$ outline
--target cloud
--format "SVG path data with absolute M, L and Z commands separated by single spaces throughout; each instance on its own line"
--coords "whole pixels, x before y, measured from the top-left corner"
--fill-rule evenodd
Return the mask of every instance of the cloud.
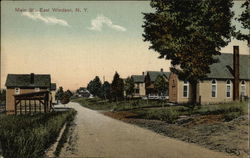
M 103 27 L 105 23 L 107 27 L 108 25 L 108 27 L 117 31 L 127 31 L 125 30 L 127 29 L 122 26 L 113 24 L 113 23 L 109 18 L 102 15 L 98 15 L 96 18 L 91 20 L 91 27 L 89 28 L 88 29 L 96 31 L 102 31 L 102 27 Z
M 42 16 L 40 12 L 32 12 L 34 13 L 28 12 L 23 12 L 22 15 L 27 17 L 33 20 L 39 20 L 47 24 L 56 24 L 65 26 L 69 26 L 68 22 L 64 20 L 56 18 L 57 17 L 52 17 L 46 16 L 48 17 Z

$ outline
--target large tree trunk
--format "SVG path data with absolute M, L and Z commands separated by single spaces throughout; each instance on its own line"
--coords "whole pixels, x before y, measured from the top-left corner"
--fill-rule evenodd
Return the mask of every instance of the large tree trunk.
M 197 87 L 198 81 L 192 81 L 191 83 L 190 81 L 191 87 L 191 102 L 194 107 L 197 103 Z

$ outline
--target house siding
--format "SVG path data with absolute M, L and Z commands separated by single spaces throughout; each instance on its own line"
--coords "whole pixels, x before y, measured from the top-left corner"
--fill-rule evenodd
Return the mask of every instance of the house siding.
M 145 84 L 146 83 L 140 83 L 139 86 L 139 95 L 141 96 L 145 96 L 146 95 Z
M 216 97 L 212 97 L 212 85 L 211 81 L 213 80 L 207 80 L 199 83 L 199 90 L 198 88 L 199 94 L 198 94 L 201 98 L 201 103 L 204 104 L 214 103 L 225 102 L 233 101 L 233 86 L 231 83 L 231 96 L 229 97 L 226 96 L 226 85 L 227 85 L 225 80 L 217 80 L 217 93 Z
M 53 103 L 57 103 L 55 97 L 56 93 L 57 92 L 53 90 L 52 92 L 51 90 L 52 102 Z
M 178 87 L 177 85 L 178 89 L 177 94 L 178 95 L 177 100 L 178 103 L 187 103 L 191 101 L 192 92 L 191 91 L 191 87 L 189 83 L 188 84 L 188 88 L 189 86 L 188 91 L 188 96 L 186 97 L 183 96 L 183 91 L 184 81 L 178 79 L 177 81 L 178 83 Z
M 233 83 L 231 79 L 231 96 L 229 97 L 226 96 L 226 92 L 227 80 L 216 80 L 217 84 L 217 93 L 216 97 L 212 97 L 212 80 L 206 80 L 199 82 L 197 86 L 197 102 L 201 101 L 201 105 L 202 104 L 220 103 L 233 101 Z M 183 89 L 184 81 L 178 79 L 177 75 L 175 74 L 171 74 L 169 80 L 169 91 L 170 89 L 169 97 L 169 101 L 182 104 L 180 103 L 187 103 L 191 101 L 192 92 L 189 84 L 189 94 L 187 98 L 183 97 Z M 247 97 L 250 97 L 250 81 L 245 81 L 246 86 L 246 90 L 245 92 Z M 240 80 L 239 87 L 239 92 L 241 95 L 241 81 L 243 80 Z M 174 83 L 177 86 L 173 86 Z

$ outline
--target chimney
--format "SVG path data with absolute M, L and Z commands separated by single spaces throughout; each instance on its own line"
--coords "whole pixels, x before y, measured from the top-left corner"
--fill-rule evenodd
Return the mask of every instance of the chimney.
M 234 52 L 233 57 L 233 70 L 234 74 L 232 75 L 234 75 L 233 90 L 233 100 L 239 100 L 239 74 L 240 76 L 239 67 L 239 46 L 234 46 L 233 49 Z
M 163 72 L 163 68 L 161 68 L 160 71 Z
M 33 84 L 34 84 L 34 73 L 31 73 L 30 76 L 30 83 Z
M 145 74 L 143 71 L 142 73 L 143 77 Z

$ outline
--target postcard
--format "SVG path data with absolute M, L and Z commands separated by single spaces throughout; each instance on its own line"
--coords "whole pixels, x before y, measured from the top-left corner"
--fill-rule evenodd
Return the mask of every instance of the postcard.
M 248 114 L 250 93 L 249 20 L 249 0 L 238 1 L 234 0 L 192 0 L 180 1 L 176 0 L 124 1 L 1 1 L 1 10 L 0 115 L 0 158 L 40 158 L 44 157 L 77 158 L 227 158 L 241 158 L 249 156 L 249 119 Z

